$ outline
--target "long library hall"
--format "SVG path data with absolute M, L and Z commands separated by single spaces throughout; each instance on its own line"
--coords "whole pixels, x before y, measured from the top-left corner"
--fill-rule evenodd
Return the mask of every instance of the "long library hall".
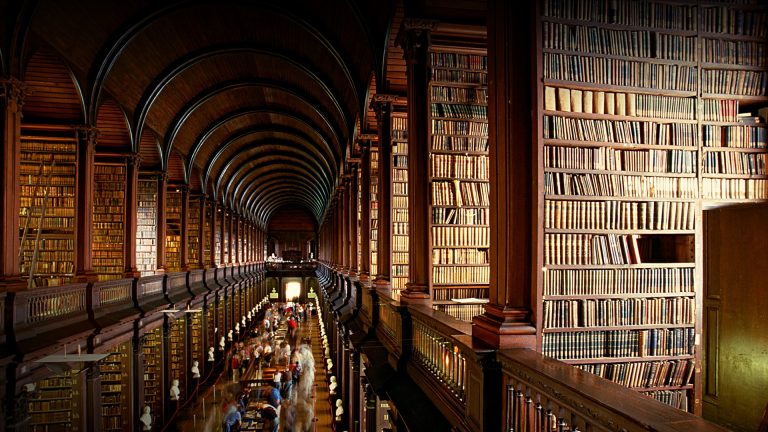
M 170 1 L 0 0 L 0 368 L 0 432 L 182 431 L 387 432 L 768 431 L 768 281 L 768 3 L 764 0 L 176 0 Z

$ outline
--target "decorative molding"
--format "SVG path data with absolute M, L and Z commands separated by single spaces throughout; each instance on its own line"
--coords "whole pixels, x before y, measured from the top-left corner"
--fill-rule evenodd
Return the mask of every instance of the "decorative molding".
M 76 131 L 78 142 L 94 148 L 97 142 L 100 135 L 100 130 L 94 126 L 88 125 L 79 125 L 72 128 Z
M 430 43 L 432 31 L 436 30 L 439 21 L 423 19 L 406 18 L 402 23 L 395 41 L 396 45 L 402 47 L 404 51 L 404 57 L 407 63 L 412 64 L 427 61 L 428 58 L 427 53 Z

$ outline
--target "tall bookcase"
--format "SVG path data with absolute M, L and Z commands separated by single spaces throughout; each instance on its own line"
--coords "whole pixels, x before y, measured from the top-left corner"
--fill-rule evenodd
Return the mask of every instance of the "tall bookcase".
M 222 222 L 223 224 L 224 212 L 218 207 L 216 218 L 216 226 L 213 227 L 214 231 L 215 239 L 214 251 L 215 255 L 215 261 L 217 266 L 220 265 L 223 251 L 223 240 L 220 229 Z
M 187 210 L 187 247 L 188 251 L 187 256 L 189 268 L 201 268 L 200 243 L 200 206 L 202 201 L 196 198 L 189 200 L 189 204 Z
M 766 105 L 766 10 L 755 3 L 620 1 L 604 2 L 546 0 L 541 6 L 538 38 L 542 54 L 539 66 L 540 176 L 543 210 L 541 327 L 543 352 L 603 377 L 638 390 L 680 409 L 701 412 L 700 350 L 702 302 L 702 210 L 708 206 L 768 198 L 765 170 L 766 137 L 764 124 L 752 125 L 756 117 L 744 113 Z
M 80 431 L 84 430 L 84 420 L 81 416 L 85 403 L 84 378 L 81 370 L 71 370 L 37 381 L 35 390 L 29 400 L 30 430 L 44 432 L 57 432 Z
M 214 304 L 211 300 L 207 304 L 205 311 L 206 338 L 204 358 L 200 359 L 201 363 L 204 360 L 208 366 L 208 350 L 213 346 L 216 351 L 218 344 L 218 339 L 220 330 L 215 319 L 215 312 Z M 206 367 L 205 371 L 209 370 L 207 365 Z
M 64 127 L 26 124 L 22 125 L 20 145 L 21 149 L 19 206 L 20 210 L 19 236 L 21 240 L 20 275 L 27 276 L 32 272 L 34 276 L 32 286 L 59 286 L 70 282 L 74 276 L 76 185 L 77 172 L 76 137 L 73 129 Z M 38 251 L 35 268 L 31 268 L 36 244 Z M 46 211 L 43 216 L 43 205 Z
M 379 156 L 378 149 L 373 143 L 370 150 L 371 154 L 370 160 L 370 189 L 370 266 L 371 276 L 375 277 L 378 273 L 378 212 L 379 208 L 378 201 L 379 194 L 378 173 L 378 160 Z
M 182 231 L 181 222 L 181 213 L 182 209 L 181 196 L 182 194 L 179 188 L 175 186 L 169 186 L 166 196 L 166 251 L 165 255 L 166 261 L 166 268 L 170 271 L 180 271 L 181 267 L 181 235 Z
M 408 150 L 407 117 L 404 113 L 392 112 L 392 164 L 392 213 L 391 218 L 392 224 L 391 255 L 391 279 L 392 295 L 394 299 L 398 299 L 400 291 L 404 289 L 409 279 L 409 247 L 408 200 Z
M 181 389 L 181 397 L 186 398 L 186 379 L 188 370 L 187 365 L 187 325 L 186 323 L 187 317 L 185 313 L 172 321 L 170 325 L 169 348 L 169 375 L 167 379 L 169 387 L 173 380 L 179 380 L 179 389 Z
M 362 264 L 362 213 L 363 204 L 362 199 L 362 169 L 358 167 L 357 174 L 357 189 L 355 192 L 357 195 L 357 207 L 355 210 L 357 214 L 357 220 L 356 218 L 357 228 L 357 238 L 355 239 L 357 243 L 357 256 L 358 270 Z M 308 254 L 312 251 L 310 250 Z
M 142 276 L 153 275 L 157 267 L 157 207 L 158 183 L 156 179 L 139 179 L 137 190 L 137 200 L 138 204 L 137 211 L 137 233 L 136 256 L 137 266 Z
M 487 55 L 485 49 L 449 47 L 433 45 L 430 53 L 431 75 L 428 92 L 430 108 L 429 164 L 431 231 L 431 291 L 433 295 L 433 307 L 462 320 L 470 321 L 472 317 L 483 313 L 482 303 L 488 296 L 489 270 L 489 186 L 487 96 Z
M 131 423 L 129 418 L 132 401 L 129 393 L 131 362 L 131 352 L 129 343 L 123 343 L 116 346 L 100 364 L 101 399 L 102 419 L 102 431 L 123 431 L 129 429 Z
M 203 330 L 203 317 L 202 312 L 195 312 L 187 315 L 190 322 L 189 333 L 189 341 L 190 345 L 189 354 L 189 364 L 191 368 L 193 360 L 198 362 L 201 369 L 205 360 L 203 351 L 204 347 Z
M 202 203 L 205 207 L 203 226 L 203 263 L 204 263 L 203 267 L 208 267 L 211 260 L 212 249 L 211 244 L 211 228 L 212 207 L 208 202 L 204 202 Z
M 162 418 L 163 409 L 163 388 L 165 388 L 163 384 L 163 353 L 162 328 L 160 327 L 145 334 L 142 340 L 143 380 L 143 406 L 149 406 L 154 418 Z
M 126 165 L 122 163 L 96 163 L 94 173 L 93 233 L 93 269 L 100 280 L 122 279 L 124 270 L 124 248 Z

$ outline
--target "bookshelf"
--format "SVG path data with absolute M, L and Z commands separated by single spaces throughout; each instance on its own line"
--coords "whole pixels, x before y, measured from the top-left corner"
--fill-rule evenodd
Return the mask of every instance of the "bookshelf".
M 207 365 L 208 357 L 207 351 L 212 347 L 216 349 L 218 342 L 218 329 L 215 317 L 215 308 L 213 302 L 209 301 L 206 305 L 205 312 L 206 338 L 204 358 L 201 358 L 201 365 L 203 360 L 205 360 Z M 206 366 L 205 371 L 209 368 Z
M 182 193 L 179 187 L 173 186 L 169 186 L 166 196 L 166 249 L 165 253 L 167 270 L 173 272 L 181 270 L 181 236 L 182 232 L 181 219 L 182 204 L 181 206 Z
M 27 277 L 31 272 L 34 276 L 32 286 L 58 286 L 71 282 L 74 275 L 75 223 L 77 162 L 75 133 L 71 128 L 28 124 L 21 127 L 20 152 L 20 184 L 19 199 L 20 217 L 19 236 L 21 243 L 20 274 Z M 38 251 L 36 264 L 34 270 L 32 266 L 36 243 Z M 41 218 L 43 207 L 45 205 L 45 215 Z
M 163 384 L 163 353 L 162 328 L 158 327 L 144 335 L 142 342 L 143 380 L 143 406 L 150 406 L 152 414 L 156 418 L 162 418 L 163 409 L 163 390 L 165 387 Z
M 126 164 L 122 163 L 96 163 L 94 171 L 93 240 L 93 269 L 99 280 L 110 280 L 122 278 L 124 269 L 124 228 L 126 172 Z
M 188 362 L 191 367 L 193 361 L 198 361 L 201 370 L 205 360 L 204 353 L 203 324 L 203 317 L 202 312 L 195 312 L 187 315 L 190 322 L 189 330 L 190 334 L 189 341 L 190 345 L 189 354 L 190 361 Z
M 50 432 L 56 432 L 81 431 L 85 429 L 82 414 L 84 406 L 84 378 L 81 370 L 70 370 L 41 380 L 36 383 L 35 390 L 30 397 L 28 405 L 30 418 L 29 425 L 31 431 Z
M 201 268 L 201 259 L 199 247 L 200 245 L 200 211 L 201 199 L 190 199 L 188 207 L 187 226 L 187 231 L 188 265 L 192 268 Z
M 379 158 L 378 148 L 372 143 L 370 151 L 370 202 L 370 267 L 371 275 L 374 279 L 378 274 L 378 263 L 377 259 L 378 253 L 378 202 L 379 186 L 378 181 L 379 177 L 378 172 L 378 156 Z
M 212 206 L 207 202 L 203 202 L 204 207 L 205 209 L 203 225 L 203 267 L 209 267 L 211 260 L 212 247 L 211 249 L 211 233 L 212 225 L 211 227 Z
M 214 210 L 218 212 L 216 219 L 216 226 L 212 228 L 215 230 L 215 260 L 217 267 L 222 263 L 222 259 L 223 247 L 222 245 L 223 241 L 221 231 L 221 227 L 224 222 L 224 214 L 221 210 L 221 207 Z
M 356 220 L 357 226 L 357 237 L 355 240 L 357 243 L 357 255 L 358 271 L 362 269 L 362 216 L 363 214 L 362 209 L 364 204 L 362 202 L 362 170 L 359 164 L 357 171 L 357 189 L 355 192 L 357 195 L 357 208 L 355 209 L 357 216 Z
M 765 51 L 768 33 L 765 7 L 758 3 L 617 1 L 603 2 L 547 0 L 541 7 L 540 109 L 540 176 L 543 210 L 541 333 L 542 352 L 689 412 L 701 413 L 700 353 L 702 296 L 702 210 L 709 206 L 768 199 L 768 177 L 765 172 L 766 144 L 765 118 L 757 119 L 758 110 L 768 105 Z
M 451 299 L 483 299 L 488 298 L 490 229 L 489 222 L 489 187 L 487 99 L 487 55 L 485 50 L 434 45 L 430 52 L 431 76 L 428 93 L 430 107 L 429 166 L 431 230 L 430 234 L 431 252 L 431 284 L 433 296 L 433 307 L 461 320 L 470 321 L 473 316 L 483 313 L 482 304 L 457 302 Z
M 109 354 L 100 364 L 101 399 L 102 421 L 102 431 L 123 431 L 129 429 L 131 423 L 129 417 L 132 402 L 129 389 L 130 383 L 129 371 L 131 370 L 129 343 L 122 343 L 113 348 Z
M 391 279 L 392 295 L 395 300 L 399 299 L 399 294 L 404 288 L 409 279 L 408 265 L 409 261 L 408 187 L 408 148 L 407 117 L 404 113 L 392 112 L 392 155 L 392 213 L 391 217 L 392 223 L 392 232 L 391 246 L 392 250 L 391 267 Z
M 136 255 L 137 266 L 142 276 L 153 275 L 157 267 L 157 197 L 158 183 L 156 179 L 139 179 L 137 189 L 137 200 L 138 204 L 137 209 L 137 236 Z
M 175 379 L 179 380 L 179 388 L 181 391 L 181 400 L 187 396 L 186 391 L 186 384 L 188 372 L 187 363 L 187 333 L 186 314 L 185 314 L 174 319 L 170 325 L 169 348 L 169 376 L 167 379 L 168 385 Z

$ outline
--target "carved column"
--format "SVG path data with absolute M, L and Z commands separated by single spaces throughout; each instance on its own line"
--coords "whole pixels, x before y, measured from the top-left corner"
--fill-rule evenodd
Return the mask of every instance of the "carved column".
M 391 223 L 392 201 L 391 130 L 393 103 L 397 98 L 397 96 L 376 94 L 373 99 L 372 104 L 376 114 L 379 134 L 378 165 L 379 176 L 378 183 L 378 212 L 377 273 L 374 283 L 379 287 L 385 288 L 389 287 L 391 271 L 391 237 L 392 227 Z
M 531 123 L 531 107 L 535 107 L 531 89 L 536 89 L 533 59 L 532 26 L 534 2 L 509 3 L 502 0 L 493 0 L 489 2 L 488 36 L 489 96 L 488 100 L 490 180 L 490 270 L 489 301 L 483 315 L 473 318 L 473 337 L 500 348 L 515 347 L 535 347 L 535 329 L 532 323 L 532 278 L 535 224 L 533 196 L 538 196 L 534 169 L 535 157 L 532 151 L 534 141 Z
M 92 249 L 93 233 L 94 174 L 95 166 L 95 149 L 99 132 L 95 127 L 87 126 L 77 127 L 77 187 L 76 222 L 75 273 L 75 280 L 79 282 L 91 282 L 97 280 L 92 268 L 93 248 Z
M 226 215 L 226 229 L 228 233 L 227 237 L 228 249 L 227 258 L 226 263 L 231 266 L 233 262 L 234 244 L 233 240 L 234 234 L 233 225 L 235 216 L 234 212 L 228 211 Z
M 103 423 L 101 405 L 101 385 L 99 364 L 95 362 L 87 366 L 85 372 L 86 383 L 85 387 L 86 395 L 86 404 L 85 409 L 86 417 L 85 422 L 86 430 L 96 431 L 102 429 Z
M 403 47 L 406 63 L 408 87 L 408 149 L 409 231 L 409 281 L 401 295 L 401 302 L 406 303 L 428 303 L 432 300 L 429 292 L 431 276 L 429 272 L 431 255 L 431 249 L 429 233 L 430 228 L 429 201 L 430 194 L 428 177 L 429 169 L 429 143 L 427 142 L 430 106 L 428 100 L 430 65 L 429 51 L 432 31 L 436 25 L 436 21 L 406 19 L 402 25 L 396 42 Z
M 19 219 L 20 205 L 18 197 L 20 189 L 20 132 L 23 98 L 26 87 L 22 82 L 12 78 L 0 80 L 0 126 L 2 133 L 2 147 L 0 151 L 0 167 L 2 171 L 0 179 L 0 222 L 2 226 L 2 233 L 0 239 L 0 279 L 5 281 L 4 285 L 13 281 L 20 283 L 19 275 L 20 271 L 19 256 L 20 240 L 19 231 L 20 223 Z
M 361 237 L 360 272 L 359 277 L 361 281 L 368 281 L 370 273 L 370 216 L 371 212 L 370 203 L 370 165 L 371 161 L 370 144 L 370 140 L 367 139 L 360 142 L 361 154 L 361 193 L 360 197 L 361 203 L 361 221 L 360 230 Z
M 167 173 L 158 174 L 157 214 L 157 267 L 159 272 L 163 272 L 167 269 L 166 262 L 166 209 L 166 203 L 168 176 Z
M 354 431 L 359 430 L 358 426 L 360 419 L 359 415 L 361 411 L 360 404 L 360 391 L 361 387 L 360 378 L 360 354 L 350 347 L 349 354 L 349 374 L 350 376 L 348 389 L 349 401 L 348 408 L 350 413 L 349 417 L 349 430 Z
M 188 240 L 188 220 L 189 198 L 189 187 L 185 185 L 180 186 L 181 200 L 181 213 L 180 217 L 181 221 L 180 234 L 180 271 L 189 271 Z
M 141 159 L 138 153 L 134 153 L 127 157 L 126 177 L 125 213 L 124 218 L 125 221 L 124 254 L 125 277 L 130 278 L 139 277 L 140 273 L 137 266 L 136 254 L 137 244 L 138 201 L 138 190 L 139 172 Z

